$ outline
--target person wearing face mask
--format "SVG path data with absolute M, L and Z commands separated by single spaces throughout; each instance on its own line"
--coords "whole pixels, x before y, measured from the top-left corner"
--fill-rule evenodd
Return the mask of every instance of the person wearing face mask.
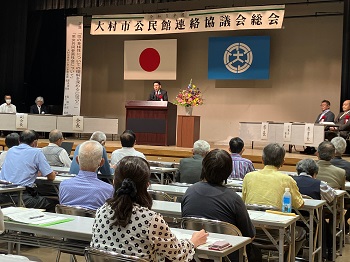
M 4 95 L 5 103 L 3 103 L 0 107 L 0 113 L 14 113 L 18 112 L 16 110 L 16 106 L 12 104 L 11 103 L 11 96 L 9 95 L 5 95 L 5 97 Z

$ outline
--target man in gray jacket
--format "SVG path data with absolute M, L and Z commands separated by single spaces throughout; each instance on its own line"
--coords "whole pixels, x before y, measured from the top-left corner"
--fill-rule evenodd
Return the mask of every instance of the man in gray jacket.
M 187 183 L 192 184 L 201 181 L 202 161 L 203 159 L 210 150 L 210 146 L 209 143 L 203 140 L 199 140 L 194 143 L 192 151 L 193 152 L 193 156 L 189 158 L 185 158 L 181 160 L 180 161 L 179 171 L 180 173 L 180 182 L 183 183 Z

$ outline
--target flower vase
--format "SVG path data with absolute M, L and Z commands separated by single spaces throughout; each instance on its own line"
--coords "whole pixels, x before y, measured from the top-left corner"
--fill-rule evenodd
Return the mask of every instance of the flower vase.
M 185 108 L 185 112 L 186 116 L 192 116 L 193 107 L 191 106 L 186 106 Z

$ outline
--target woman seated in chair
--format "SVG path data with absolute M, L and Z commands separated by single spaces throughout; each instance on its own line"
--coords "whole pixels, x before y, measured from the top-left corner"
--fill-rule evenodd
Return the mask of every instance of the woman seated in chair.
M 196 183 L 187 189 L 182 202 L 182 217 L 198 217 L 223 221 L 236 226 L 241 232 L 243 236 L 254 238 L 255 236 L 255 228 L 251 221 L 245 205 L 241 197 L 230 188 L 226 187 L 224 183 L 232 172 L 232 165 L 233 167 L 231 156 L 224 150 L 218 149 L 214 149 L 207 154 L 203 160 L 201 176 L 202 181 Z M 254 258 L 249 255 L 255 253 L 250 251 L 254 249 L 252 245 L 247 245 L 248 261 L 260 261 L 259 255 Z M 233 261 L 238 261 L 238 251 L 228 257 Z
M 160 215 L 150 210 L 152 205 L 152 199 L 146 190 L 149 184 L 150 174 L 150 168 L 148 162 L 139 157 L 129 156 L 123 158 L 119 163 L 115 171 L 114 190 L 113 198 L 107 200 L 105 204 L 97 210 L 95 220 L 93 227 L 93 235 L 90 246 L 99 249 L 117 252 L 123 254 L 137 256 L 152 261 L 157 261 L 166 258 L 172 261 L 189 261 L 193 259 L 194 253 L 194 249 L 198 246 L 206 242 L 208 234 L 203 230 L 193 233 L 191 240 L 178 240 L 169 227 Z
M 335 191 L 324 182 L 316 179 L 318 173 L 319 167 L 313 159 L 303 159 L 297 163 L 296 168 L 298 175 L 293 177 L 297 183 L 299 190 L 301 194 L 309 196 L 314 199 L 323 199 L 330 203 L 334 200 L 335 196 Z M 325 218 L 331 218 L 331 215 L 327 211 L 327 209 L 324 209 L 323 224 L 323 231 L 322 246 L 323 258 L 327 258 L 326 250 L 328 249 L 328 257 L 331 261 L 332 254 L 331 256 L 332 250 L 331 251 L 332 244 L 331 223 L 326 222 Z

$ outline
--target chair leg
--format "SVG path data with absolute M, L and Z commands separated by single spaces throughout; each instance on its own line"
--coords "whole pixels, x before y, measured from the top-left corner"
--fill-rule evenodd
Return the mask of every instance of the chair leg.
M 56 262 L 59 262 L 60 260 L 61 252 L 59 249 L 56 257 Z

